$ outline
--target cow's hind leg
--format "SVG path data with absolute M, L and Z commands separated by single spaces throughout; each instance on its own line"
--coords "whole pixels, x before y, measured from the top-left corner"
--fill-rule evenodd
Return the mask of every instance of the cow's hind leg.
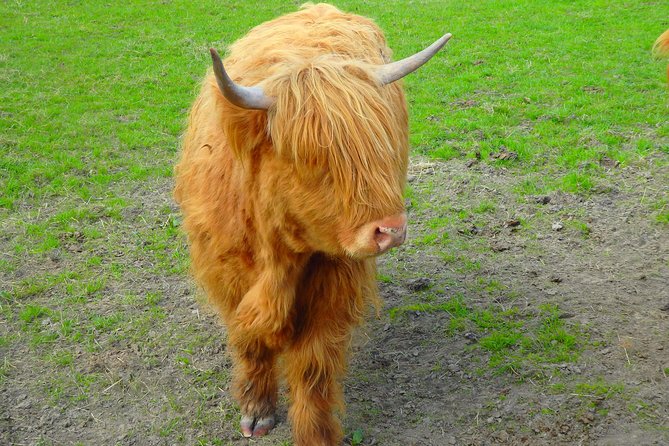
M 274 426 L 277 395 L 277 380 L 275 366 L 276 353 L 259 339 L 241 339 L 237 338 L 232 346 L 235 368 L 233 386 L 233 393 L 240 406 L 242 415 L 241 422 L 241 432 L 246 437 L 254 437 L 266 435 Z

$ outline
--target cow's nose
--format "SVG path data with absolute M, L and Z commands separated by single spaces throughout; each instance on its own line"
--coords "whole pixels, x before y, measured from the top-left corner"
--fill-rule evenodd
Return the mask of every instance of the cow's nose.
M 406 240 L 407 228 L 407 219 L 406 214 L 403 213 L 395 216 L 385 218 L 376 222 L 376 226 L 375 230 L 374 239 L 379 249 L 379 253 L 383 253 L 394 247 L 399 246 Z

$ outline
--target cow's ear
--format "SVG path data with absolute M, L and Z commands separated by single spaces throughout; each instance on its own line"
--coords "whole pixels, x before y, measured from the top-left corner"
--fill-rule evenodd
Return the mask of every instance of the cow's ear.
M 419 68 L 432 58 L 448 41 L 452 36 L 449 32 L 428 47 L 417 53 L 404 59 L 391 63 L 376 67 L 376 75 L 380 85 L 386 85 L 396 81 L 411 73 Z
M 220 57 L 214 48 L 210 48 L 214 71 L 218 86 L 222 94 L 228 101 L 237 106 L 246 109 L 266 110 L 274 103 L 274 99 L 266 96 L 261 88 L 256 86 L 252 87 L 245 87 L 234 83 L 225 70 Z

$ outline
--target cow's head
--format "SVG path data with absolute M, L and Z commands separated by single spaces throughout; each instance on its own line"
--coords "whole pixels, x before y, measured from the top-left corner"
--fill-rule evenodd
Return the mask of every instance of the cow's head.
M 447 34 L 427 48 L 403 60 L 383 65 L 373 65 L 327 54 L 307 61 L 299 62 L 289 70 L 275 75 L 262 86 L 243 87 L 230 80 L 215 49 L 211 51 L 217 84 L 224 97 L 238 108 L 267 111 L 268 134 L 280 168 L 272 170 L 283 172 L 280 202 L 285 205 L 286 225 L 290 226 L 297 242 L 313 250 L 359 258 L 377 255 L 403 243 L 406 237 L 407 225 L 403 196 L 408 158 L 408 128 L 406 105 L 401 87 L 395 82 L 420 67 L 442 48 L 452 35 Z

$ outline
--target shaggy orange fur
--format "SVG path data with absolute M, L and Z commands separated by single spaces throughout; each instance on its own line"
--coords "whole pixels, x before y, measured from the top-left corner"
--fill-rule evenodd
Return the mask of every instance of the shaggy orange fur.
M 232 105 L 221 95 L 213 75 L 208 75 L 193 106 L 176 175 L 175 197 L 184 214 L 184 227 L 189 239 L 193 274 L 227 324 L 229 345 L 235 366 L 233 390 L 243 414 L 257 419 L 275 414 L 279 376 L 286 378 L 291 398 L 290 417 L 296 446 L 331 446 L 341 443 L 342 431 L 337 412 L 344 411 L 341 386 L 352 329 L 359 323 L 370 306 L 378 305 L 374 258 L 356 254 L 348 249 L 360 225 L 404 211 L 403 191 L 408 159 L 407 109 L 400 81 L 381 87 L 373 74 L 373 67 L 391 60 L 382 31 L 371 20 L 320 3 L 260 25 L 230 47 L 225 66 L 232 79 L 242 85 L 257 85 L 277 101 L 268 111 L 246 110 Z
M 668 29 L 658 37 L 653 47 L 653 51 L 657 57 L 669 58 L 669 29 Z M 667 76 L 669 81 L 669 65 L 667 68 Z

